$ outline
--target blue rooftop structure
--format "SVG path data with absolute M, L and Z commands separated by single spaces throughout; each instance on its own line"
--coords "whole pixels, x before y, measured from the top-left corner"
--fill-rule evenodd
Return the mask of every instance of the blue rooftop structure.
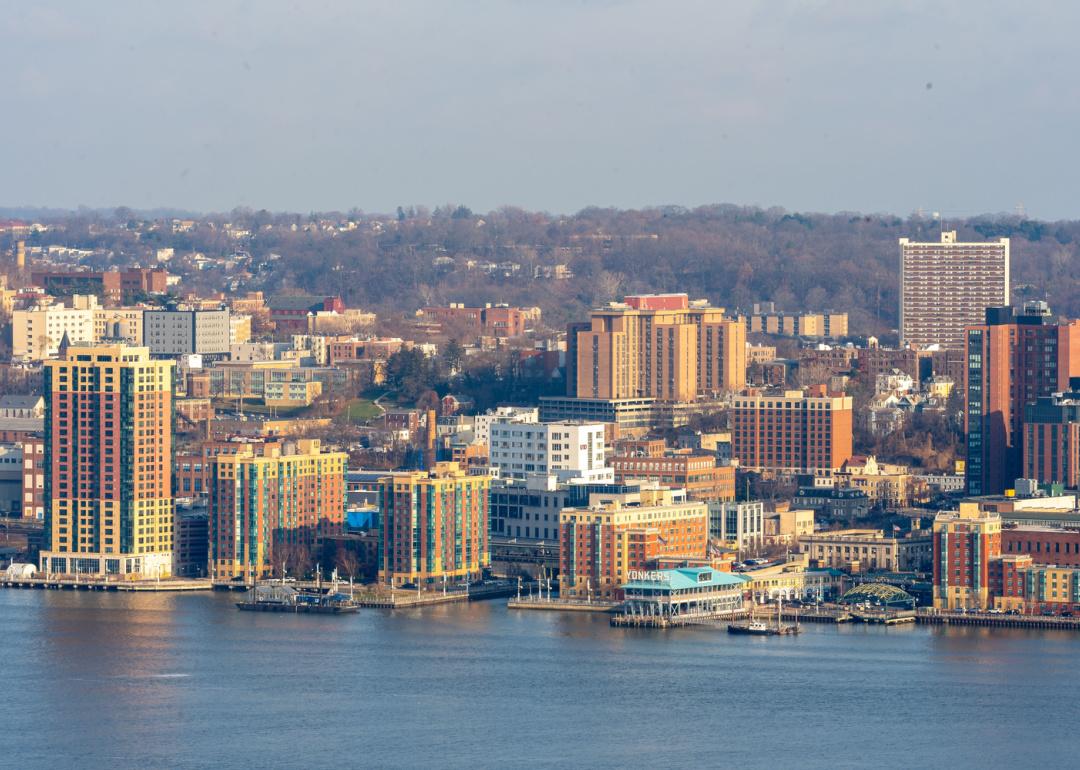
M 719 571 L 710 567 L 688 567 L 682 568 L 650 571 L 646 572 L 630 571 L 631 581 L 622 586 L 624 590 L 633 590 L 637 591 L 657 588 L 674 591 L 680 591 L 695 588 L 720 588 L 737 586 L 749 582 L 750 578 L 740 575 Z
M 746 586 L 751 580 L 745 576 L 719 571 L 710 567 L 686 567 L 651 571 L 630 570 L 631 581 L 622 586 L 625 598 L 622 610 L 626 617 L 640 620 L 653 619 L 663 624 L 673 622 L 675 617 L 715 617 L 719 614 L 730 614 L 742 608 Z

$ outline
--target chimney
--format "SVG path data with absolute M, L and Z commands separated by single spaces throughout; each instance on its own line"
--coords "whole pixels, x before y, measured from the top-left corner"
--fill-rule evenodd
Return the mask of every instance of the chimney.
M 436 461 L 435 454 L 436 433 L 437 425 L 437 415 L 435 409 L 428 409 L 427 414 L 425 452 L 425 469 L 429 471 L 434 470 Z

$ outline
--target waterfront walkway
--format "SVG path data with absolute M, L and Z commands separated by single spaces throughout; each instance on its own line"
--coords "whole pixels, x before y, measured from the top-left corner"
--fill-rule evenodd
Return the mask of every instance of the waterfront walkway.
M 77 579 L 72 577 L 35 577 L 31 578 L 0 578 L 0 587 L 9 588 L 127 592 L 168 592 L 207 591 L 213 589 L 210 579 L 177 578 L 131 581 L 111 580 L 83 577 Z
M 1072 617 L 1029 615 L 1011 615 L 1002 613 L 974 612 L 960 613 L 928 608 L 919 608 L 916 619 L 919 624 L 946 625 L 962 625 L 1019 628 L 1030 628 L 1072 630 L 1080 630 L 1080 618 Z
M 507 604 L 509 609 L 587 612 L 609 613 L 615 611 L 623 603 L 597 600 L 592 601 L 565 599 L 561 599 L 557 596 L 551 598 L 538 595 L 521 595 L 509 600 Z

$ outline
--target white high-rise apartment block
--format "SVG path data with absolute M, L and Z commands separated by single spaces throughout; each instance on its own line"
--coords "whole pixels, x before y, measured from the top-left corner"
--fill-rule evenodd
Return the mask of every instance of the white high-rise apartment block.
M 545 423 L 520 423 L 495 421 L 490 425 L 489 464 L 499 469 L 501 475 L 522 478 L 535 474 L 555 475 L 559 480 L 581 479 L 596 483 L 614 482 L 613 470 L 606 466 L 604 424 L 565 421 Z
M 1008 237 L 990 242 L 956 242 L 956 231 L 941 232 L 941 243 L 909 241 L 906 237 L 899 239 L 901 263 L 900 322 L 901 344 L 922 347 L 935 344 L 948 349 L 963 350 L 965 346 L 965 326 L 984 324 L 986 308 L 1010 305 L 1010 243 Z

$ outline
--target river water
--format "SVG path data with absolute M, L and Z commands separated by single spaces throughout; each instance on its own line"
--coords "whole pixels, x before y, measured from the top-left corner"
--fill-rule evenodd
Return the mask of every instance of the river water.
M 660 631 L 610 628 L 604 616 L 507 610 L 503 600 L 393 612 L 370 609 L 349 617 L 238 612 L 235 594 L 120 594 L 0 590 L 4 707 L 0 721 L 0 764 L 11 768 L 544 767 L 894 767 L 1071 767 L 1076 761 L 1080 635 L 1052 631 L 805 625 L 802 636 L 786 638 L 736 638 L 713 628 Z

